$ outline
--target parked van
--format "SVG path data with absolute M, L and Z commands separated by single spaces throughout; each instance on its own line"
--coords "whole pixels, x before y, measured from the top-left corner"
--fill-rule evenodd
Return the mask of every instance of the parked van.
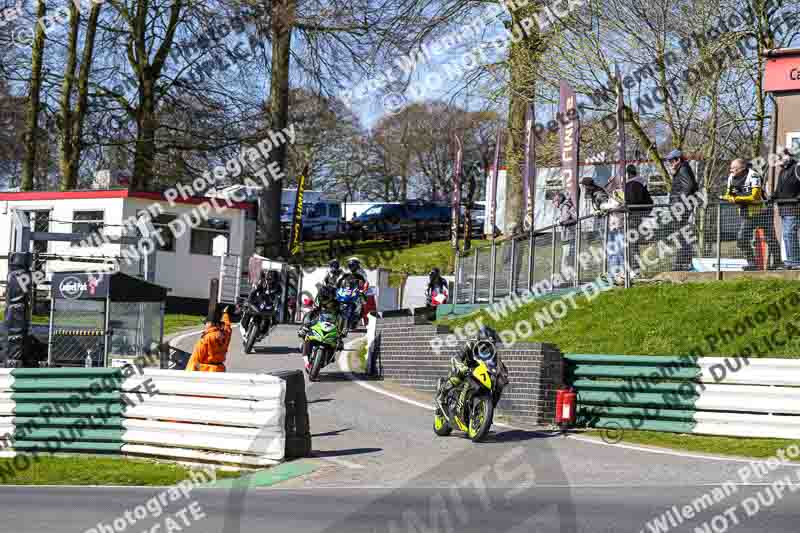
M 304 205 L 303 214 L 303 239 L 308 240 L 333 238 L 342 230 L 343 226 L 341 206 L 338 202 L 323 200 L 312 204 L 308 204 Z

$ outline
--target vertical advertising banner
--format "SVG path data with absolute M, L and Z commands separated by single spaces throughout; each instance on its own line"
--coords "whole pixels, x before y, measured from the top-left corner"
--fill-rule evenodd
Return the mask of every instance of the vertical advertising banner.
M 533 227 L 533 215 L 534 197 L 536 173 L 536 141 L 534 133 L 535 115 L 534 103 L 530 103 L 526 115 L 525 165 L 522 178 L 523 184 L 523 193 L 525 214 L 523 222 L 523 227 L 526 231 Z
M 457 251 L 458 245 L 458 233 L 460 217 L 461 201 L 461 185 L 462 163 L 463 151 L 461 142 L 458 136 L 455 136 L 456 152 L 454 166 L 454 176 L 452 206 L 452 219 L 451 234 L 452 248 Z
M 297 192 L 295 202 L 295 209 L 292 222 L 290 237 L 290 256 L 296 256 L 300 251 L 300 247 L 302 240 L 302 224 L 303 202 L 303 196 L 310 165 L 307 164 L 298 178 Z
M 563 79 L 560 84 L 560 103 L 559 108 L 560 120 L 564 127 L 560 129 L 560 150 L 562 175 L 565 192 L 571 197 L 574 206 L 579 210 L 579 159 L 580 123 L 577 106 L 577 100 L 575 92 Z
M 494 239 L 496 225 L 497 203 L 497 191 L 499 172 L 500 155 L 502 136 L 501 126 L 498 125 L 493 170 L 490 186 L 491 195 L 489 199 L 489 233 L 491 234 L 491 238 Z

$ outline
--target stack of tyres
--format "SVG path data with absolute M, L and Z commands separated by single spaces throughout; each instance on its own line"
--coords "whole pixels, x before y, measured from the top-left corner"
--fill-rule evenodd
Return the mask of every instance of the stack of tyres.
M 302 371 L 298 370 L 276 372 L 272 374 L 286 381 L 285 407 L 286 411 L 285 429 L 286 436 L 285 459 L 291 459 L 311 456 L 311 438 L 305 378 Z
M 24 280 L 31 280 L 30 271 L 33 256 L 29 253 L 13 253 L 9 258 L 9 267 L 7 279 L 6 308 L 4 323 L 5 327 L 6 367 L 13 367 L 21 366 L 25 358 L 25 354 L 31 351 L 29 335 L 28 310 L 30 303 L 30 284 Z

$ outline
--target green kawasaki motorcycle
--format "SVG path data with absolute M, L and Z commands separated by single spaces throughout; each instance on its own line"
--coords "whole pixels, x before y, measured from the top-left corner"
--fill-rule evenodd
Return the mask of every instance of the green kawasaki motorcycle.
M 336 318 L 333 314 L 327 313 L 322 313 L 317 320 L 311 327 L 304 340 L 303 353 L 304 357 L 305 369 L 308 374 L 311 381 L 317 381 L 321 369 L 333 362 L 340 335 L 337 325 Z

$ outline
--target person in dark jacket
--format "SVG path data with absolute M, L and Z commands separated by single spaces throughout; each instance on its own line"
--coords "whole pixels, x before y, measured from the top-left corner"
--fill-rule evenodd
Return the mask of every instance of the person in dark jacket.
M 786 253 L 785 268 L 793 270 L 800 270 L 800 239 L 797 234 L 800 227 L 800 167 L 789 150 L 784 150 L 781 168 L 773 198 L 778 204 L 779 214 L 782 220 L 783 238 Z
M 675 149 L 665 157 L 672 175 L 672 185 L 669 197 L 670 204 L 682 203 L 682 198 L 691 196 L 698 191 L 698 185 L 692 169 L 680 150 Z M 693 251 L 692 244 L 685 239 L 680 231 L 689 224 L 692 213 L 687 209 L 679 216 L 673 218 L 673 222 L 665 231 L 666 235 L 677 233 L 677 238 L 682 242 L 673 260 L 673 271 L 687 271 L 691 269 Z
M 434 267 L 429 274 L 429 282 L 426 288 L 425 296 L 426 306 L 433 306 L 433 298 L 441 294 L 448 296 L 448 283 L 441 275 L 440 268 Z
M 644 217 L 650 214 L 653 208 L 654 202 L 649 192 L 647 184 L 647 178 L 639 175 L 635 165 L 630 164 L 626 168 L 626 178 L 624 198 L 626 206 L 628 206 L 629 228 L 638 228 L 643 221 Z M 639 234 L 639 238 L 629 243 L 629 258 L 631 262 L 635 261 L 637 257 L 641 257 L 641 246 L 646 243 L 643 242 L 644 237 Z M 632 267 L 636 269 L 635 271 L 641 270 L 642 264 L 633 264 Z
M 653 200 L 648 190 L 646 178 L 638 175 L 638 171 L 635 165 L 630 164 L 626 168 L 625 200 L 626 205 L 631 206 L 630 209 L 639 212 L 650 213 L 654 204 Z
M 601 205 L 609 200 L 609 195 L 603 188 L 598 186 L 594 181 L 592 177 L 584 177 L 581 181 L 581 185 L 583 185 L 585 190 L 591 201 L 595 211 L 602 211 Z

